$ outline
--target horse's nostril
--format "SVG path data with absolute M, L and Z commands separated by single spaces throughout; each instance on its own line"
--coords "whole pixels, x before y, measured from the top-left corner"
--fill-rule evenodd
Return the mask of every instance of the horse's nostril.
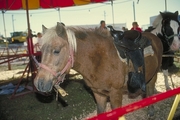
M 44 83 L 42 82 L 44 82 L 42 78 L 41 77 L 38 81 L 38 88 L 41 92 L 44 88 Z
M 38 84 L 37 87 L 38 85 L 38 90 L 42 92 L 50 92 L 52 89 L 52 85 L 53 87 L 52 81 L 48 80 L 50 81 L 45 81 L 45 80 L 41 78 L 41 79 L 38 80 Z

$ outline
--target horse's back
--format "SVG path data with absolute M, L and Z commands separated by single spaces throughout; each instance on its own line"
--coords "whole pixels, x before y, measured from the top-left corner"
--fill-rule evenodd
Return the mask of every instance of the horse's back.
M 143 36 L 147 37 L 151 42 L 152 46 L 154 51 L 160 54 L 162 54 L 163 50 L 163 46 L 161 40 L 155 35 L 149 32 L 143 32 L 142 35 Z M 161 57 L 162 57 L 162 56 L 161 55 Z
M 152 49 L 154 53 L 153 55 L 148 55 L 150 56 L 145 57 L 146 75 L 147 75 L 146 78 L 146 80 L 148 80 L 152 78 L 153 77 L 152 75 L 156 74 L 160 68 L 161 66 L 162 58 L 163 48 L 161 40 L 156 36 L 153 34 L 149 32 L 143 32 L 142 35 L 143 36 L 147 38 L 147 39 L 151 41 L 151 43 Z

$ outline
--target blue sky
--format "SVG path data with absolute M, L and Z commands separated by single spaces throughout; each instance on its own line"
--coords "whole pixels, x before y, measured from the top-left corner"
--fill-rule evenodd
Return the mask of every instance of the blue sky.
M 91 4 L 87 5 L 70 7 L 64 8 L 60 8 L 60 15 L 57 9 L 45 9 L 31 10 L 29 11 L 30 15 L 30 23 L 32 31 L 41 32 L 41 27 L 43 23 L 46 27 L 50 27 L 55 26 L 57 22 L 61 20 L 63 22 L 67 25 L 84 25 L 95 24 L 99 25 L 100 20 L 104 20 L 109 24 L 113 24 L 113 19 L 114 19 L 114 23 L 126 23 L 127 27 L 130 29 L 131 25 L 134 20 L 134 16 L 135 16 L 135 21 L 137 21 L 138 22 L 140 26 L 150 24 L 150 17 L 153 16 L 158 15 L 160 11 L 165 11 L 165 1 L 167 2 L 167 10 L 172 12 L 179 11 L 180 14 L 180 0 L 143 0 L 139 0 L 139 3 L 137 5 L 137 0 L 115 0 L 113 6 L 113 12 L 112 11 L 112 7 L 110 3 L 111 2 L 103 3 Z M 26 11 L 24 10 L 17 10 L 15 11 L 6 11 L 4 15 L 6 30 L 6 36 L 10 36 L 10 32 L 14 31 L 13 30 L 13 22 L 15 31 L 23 31 L 27 30 L 27 26 Z M 3 19 L 3 16 L 1 12 L 0 14 L 0 34 L 5 35 Z M 134 14 L 133 3 L 134 1 L 135 9 L 135 14 Z M 112 12 L 113 14 L 114 12 L 114 16 L 113 18 Z

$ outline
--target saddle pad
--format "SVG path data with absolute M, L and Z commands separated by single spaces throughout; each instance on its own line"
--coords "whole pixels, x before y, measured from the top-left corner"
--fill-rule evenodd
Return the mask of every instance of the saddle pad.
M 150 45 L 144 48 L 144 57 L 151 56 L 155 55 L 154 54 L 154 52 L 151 45 Z

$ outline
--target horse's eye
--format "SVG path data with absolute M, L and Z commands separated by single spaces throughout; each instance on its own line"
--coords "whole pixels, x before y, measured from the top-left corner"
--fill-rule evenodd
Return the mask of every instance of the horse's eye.
M 60 51 L 58 50 L 54 50 L 53 53 L 55 54 L 59 54 Z

